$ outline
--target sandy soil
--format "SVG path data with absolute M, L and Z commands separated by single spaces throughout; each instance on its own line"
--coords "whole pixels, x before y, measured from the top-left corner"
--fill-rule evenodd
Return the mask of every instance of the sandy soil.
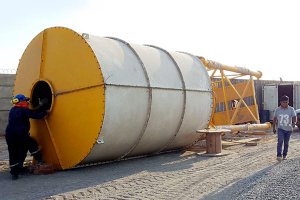
M 270 134 L 262 137 L 257 146 L 248 146 L 244 144 L 232 143 L 227 143 L 223 150 L 224 156 L 218 157 L 206 157 L 202 148 L 196 147 L 193 150 L 200 152 L 200 155 L 190 151 L 186 152 L 180 151 L 154 156 L 111 163 L 57 172 L 49 175 L 33 175 L 21 176 L 19 180 L 15 181 L 11 181 L 8 169 L 8 158 L 6 144 L 4 138 L 0 136 L 0 189 L 1 199 L 54 199 L 58 200 L 65 199 L 170 199 L 204 199 L 210 195 L 248 177 L 256 174 L 265 169 L 273 166 L 277 164 L 276 157 L 276 139 L 275 135 Z M 290 144 L 289 159 L 295 158 L 299 157 L 298 153 L 300 150 L 300 137 L 299 133 L 293 133 Z

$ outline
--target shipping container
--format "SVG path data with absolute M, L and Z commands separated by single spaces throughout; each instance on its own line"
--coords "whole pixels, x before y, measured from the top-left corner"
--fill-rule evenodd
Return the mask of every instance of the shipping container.
M 293 108 L 295 109 L 300 109 L 300 84 L 298 83 L 288 83 L 290 84 L 284 83 L 275 83 L 271 84 L 267 84 L 263 86 L 263 107 L 264 113 L 268 113 L 269 117 L 269 121 L 272 121 L 274 114 L 275 109 L 280 105 L 280 99 L 283 95 L 287 95 L 289 98 L 289 106 L 295 107 Z

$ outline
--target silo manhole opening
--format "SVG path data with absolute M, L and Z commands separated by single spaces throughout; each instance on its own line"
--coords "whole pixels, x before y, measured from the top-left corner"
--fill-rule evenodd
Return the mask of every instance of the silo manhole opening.
M 52 105 L 52 91 L 51 87 L 49 83 L 45 81 L 39 81 L 35 83 L 32 89 L 31 103 L 33 108 L 38 108 L 38 110 L 50 110 Z

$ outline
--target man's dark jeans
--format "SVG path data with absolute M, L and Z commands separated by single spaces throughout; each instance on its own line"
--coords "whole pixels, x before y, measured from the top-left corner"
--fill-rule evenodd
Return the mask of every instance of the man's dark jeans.
M 278 128 L 278 135 L 277 152 L 277 157 L 281 157 L 283 155 L 283 157 L 286 157 L 288 150 L 290 137 L 291 135 L 291 131 L 288 131 Z M 283 153 L 282 152 L 282 144 L 284 144 L 284 146 Z

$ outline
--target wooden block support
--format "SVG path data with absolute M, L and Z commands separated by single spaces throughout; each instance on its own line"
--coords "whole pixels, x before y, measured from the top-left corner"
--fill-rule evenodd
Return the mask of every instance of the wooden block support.
M 223 133 L 227 133 L 231 132 L 230 130 L 226 129 L 205 129 L 203 130 L 199 130 L 196 132 L 201 133 L 206 133 L 206 154 L 220 154 L 222 150 L 222 145 L 221 136 Z
M 48 164 L 44 163 L 45 164 L 31 164 L 28 166 L 29 170 L 29 172 L 34 174 L 37 175 L 44 175 L 54 173 L 54 168 L 52 164 Z
M 221 153 L 222 148 L 221 139 L 221 133 L 209 133 L 208 135 L 207 133 L 206 140 L 206 153 L 211 154 L 216 154 Z

